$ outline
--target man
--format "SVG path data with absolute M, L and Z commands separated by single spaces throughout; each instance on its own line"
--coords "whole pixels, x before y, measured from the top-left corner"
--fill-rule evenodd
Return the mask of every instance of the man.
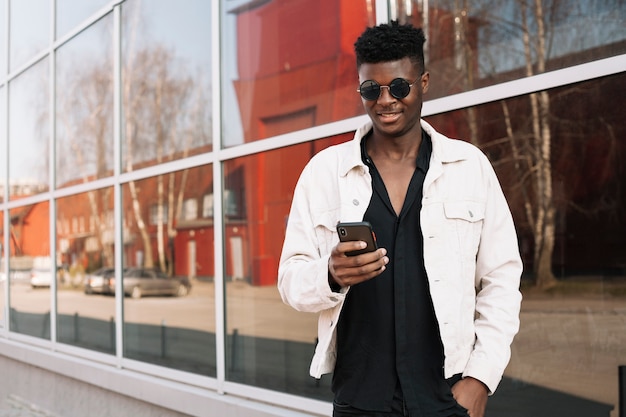
M 371 121 L 357 131 L 352 141 L 328 148 L 314 156 L 302 172 L 294 194 L 280 265 L 278 286 L 283 300 L 297 310 L 320 313 L 318 328 L 319 342 L 309 371 L 314 378 L 333 371 L 334 416 L 392 416 L 483 417 L 489 393 L 494 393 L 510 357 L 510 344 L 519 327 L 521 261 L 511 214 L 494 172 L 485 155 L 467 142 L 446 138 L 421 119 L 422 95 L 428 91 L 429 73 L 425 71 L 423 53 L 424 35 L 421 29 L 395 22 L 367 29 L 355 43 L 361 100 Z M 345 253 L 366 247 L 362 241 L 338 242 L 335 223 L 364 220 L 372 224 L 380 249 L 352 257 Z

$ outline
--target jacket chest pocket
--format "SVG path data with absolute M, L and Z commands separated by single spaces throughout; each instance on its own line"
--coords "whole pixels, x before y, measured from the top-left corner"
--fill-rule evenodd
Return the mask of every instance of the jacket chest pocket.
M 340 210 L 328 210 L 321 212 L 313 213 L 312 219 L 319 250 L 320 252 L 320 256 L 324 256 L 330 253 L 332 249 L 339 241 L 336 229 L 336 225 L 339 220 Z
M 461 255 L 468 258 L 474 258 L 477 254 L 483 222 L 485 215 L 485 204 L 473 201 L 455 201 L 444 203 L 444 213 L 446 220 L 447 229 L 450 238 L 456 239 Z

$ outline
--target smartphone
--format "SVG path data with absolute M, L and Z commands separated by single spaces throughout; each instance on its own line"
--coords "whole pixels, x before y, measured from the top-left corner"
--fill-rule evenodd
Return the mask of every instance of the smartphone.
M 339 222 L 337 225 L 337 231 L 341 242 L 352 241 L 365 241 L 368 245 L 363 249 L 354 251 L 346 252 L 346 256 L 353 256 L 374 251 L 377 249 L 375 234 L 370 223 L 365 221 L 359 222 Z

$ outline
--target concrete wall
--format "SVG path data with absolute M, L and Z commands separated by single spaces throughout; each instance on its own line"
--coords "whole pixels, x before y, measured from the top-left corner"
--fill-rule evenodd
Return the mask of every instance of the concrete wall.
M 327 414 L 323 403 L 324 411 L 309 414 L 273 405 L 241 396 L 219 394 L 208 382 L 196 381 L 191 385 L 131 370 L 123 369 L 70 355 L 43 349 L 27 344 L 0 338 L 0 416 L 41 417 L 171 417 L 195 416 L 202 417 L 307 417 L 330 415 L 330 407 Z M 307 404 L 308 399 L 302 399 L 297 402 L 306 409 L 320 408 L 313 400 L 310 408 Z M 269 398 L 275 394 L 268 392 L 268 401 L 281 404 L 281 398 Z M 15 414 L 16 407 L 24 412 Z
M 0 367 L 1 371 L 0 384 L 0 412 L 17 409 L 21 410 L 20 415 L 47 415 L 65 417 L 81 416 L 100 417 L 119 417 L 123 416 L 144 417 L 182 417 L 188 415 L 179 413 L 97 387 L 68 377 L 53 373 L 37 367 L 16 361 L 0 355 Z

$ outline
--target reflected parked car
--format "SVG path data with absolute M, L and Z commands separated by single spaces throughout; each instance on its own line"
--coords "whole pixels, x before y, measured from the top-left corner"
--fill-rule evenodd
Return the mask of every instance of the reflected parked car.
M 191 289 L 191 283 L 187 277 L 169 277 L 164 273 L 152 268 L 144 268 L 134 267 L 123 270 L 123 286 L 125 296 L 129 296 L 136 299 L 145 296 L 153 295 L 160 296 L 184 296 L 188 294 Z M 115 295 L 115 274 L 112 268 L 106 268 L 96 272 L 88 277 L 85 286 L 85 293 L 89 294 L 94 293 Z
M 51 268 L 43 267 L 36 267 L 30 270 L 30 284 L 32 288 L 41 288 L 50 287 L 52 283 L 53 274 Z M 70 278 L 68 270 L 66 265 L 61 265 L 56 268 L 56 273 L 57 281 L 60 285 L 67 284 L 71 284 L 71 282 L 65 282 Z
M 109 267 L 105 267 L 97 270 L 92 273 L 87 275 L 85 279 L 85 283 L 84 292 L 87 294 L 114 294 L 114 287 L 111 291 L 110 279 L 114 278 L 115 272 L 114 268 Z
M 48 268 L 33 268 L 30 272 L 30 284 L 32 288 L 39 288 L 50 287 L 52 283 L 53 274 L 52 269 Z

